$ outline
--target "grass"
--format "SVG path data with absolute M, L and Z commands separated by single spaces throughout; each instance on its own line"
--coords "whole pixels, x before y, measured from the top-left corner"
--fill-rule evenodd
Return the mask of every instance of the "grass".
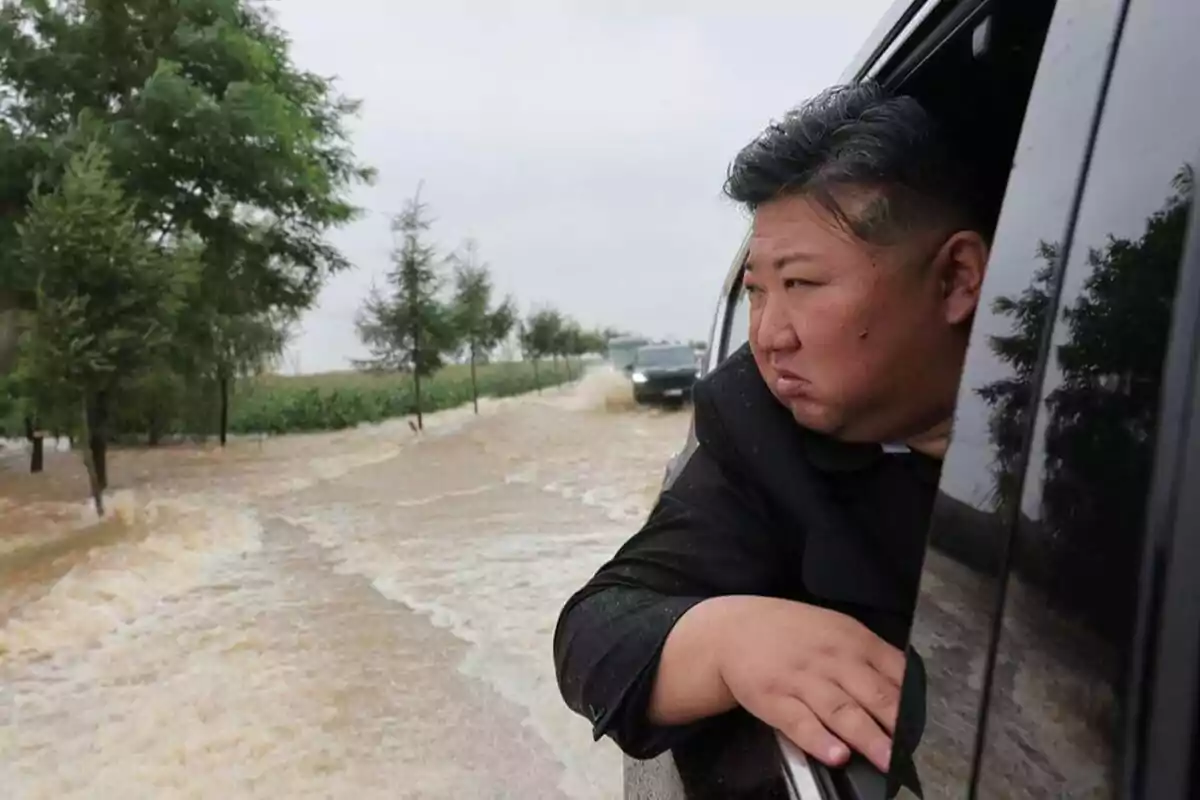
M 365 423 L 376 423 L 389 418 L 414 415 L 416 411 L 412 376 L 391 373 L 377 374 L 348 371 L 311 375 L 291 376 L 269 375 L 241 383 L 232 398 L 229 424 L 230 432 L 238 434 L 264 433 L 279 434 L 343 429 Z M 521 394 L 564 383 L 580 374 L 579 363 L 572 363 L 569 376 L 565 362 L 540 361 L 535 379 L 533 362 L 503 362 L 477 366 L 479 397 L 503 397 Z M 452 364 L 422 382 L 422 411 L 428 413 L 470 403 L 472 398 L 469 366 Z

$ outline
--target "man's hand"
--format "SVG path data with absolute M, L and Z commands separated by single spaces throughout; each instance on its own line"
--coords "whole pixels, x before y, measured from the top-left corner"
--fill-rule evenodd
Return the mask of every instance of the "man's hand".
M 711 600 L 722 605 L 715 667 L 736 703 L 766 723 L 779 730 L 806 753 L 829 766 L 840 766 L 849 756 L 848 746 L 866 756 L 880 771 L 887 772 L 905 662 L 903 653 L 877 637 L 859 622 L 843 614 L 792 601 L 764 597 L 738 596 Z

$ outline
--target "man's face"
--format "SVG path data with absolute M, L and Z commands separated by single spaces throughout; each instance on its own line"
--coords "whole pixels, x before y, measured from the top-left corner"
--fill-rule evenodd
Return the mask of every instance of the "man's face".
M 839 225 L 825 208 L 806 196 L 787 196 L 759 206 L 755 216 L 745 278 L 750 301 L 750 345 L 757 364 L 769 388 L 803 426 L 850 441 L 888 441 L 917 436 L 951 415 L 966 341 L 965 330 L 976 305 L 986 257 L 984 241 L 975 233 L 918 232 L 888 247 L 866 244 Z M 874 196 L 866 192 L 840 199 L 850 216 L 866 207 Z

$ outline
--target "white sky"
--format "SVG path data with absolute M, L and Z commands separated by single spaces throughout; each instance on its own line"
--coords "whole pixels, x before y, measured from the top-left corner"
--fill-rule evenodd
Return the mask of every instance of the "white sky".
M 769 120 L 837 79 L 891 0 L 844 0 L 837 4 L 812 0 L 727 2 L 719 12 L 715 3 L 692 3 L 685 14 L 660 1 L 652 14 L 634 2 L 559 3 L 365 0 L 275 0 L 274 7 L 293 41 L 293 57 L 300 67 L 337 78 L 339 90 L 365 104 L 353 130 L 358 158 L 380 170 L 376 185 L 355 191 L 354 201 L 367 210 L 364 217 L 331 237 L 356 268 L 331 280 L 303 325 L 284 370 L 310 372 L 344 368 L 362 351 L 352 321 L 371 284 L 385 273 L 391 240 L 386 221 L 424 180 L 423 196 L 435 217 L 431 238 L 447 252 L 467 236 L 475 237 L 501 293 L 513 292 L 525 313 L 534 304 L 552 304 L 589 326 L 614 325 L 657 337 L 706 339 L 718 289 L 748 223 L 742 213 L 720 195 L 728 162 Z

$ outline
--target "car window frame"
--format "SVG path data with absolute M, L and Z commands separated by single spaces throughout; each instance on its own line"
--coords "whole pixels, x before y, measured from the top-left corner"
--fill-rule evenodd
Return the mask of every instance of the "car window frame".
M 750 231 L 746 230 L 723 283 L 705 364 L 705 373 L 713 370 L 730 356 L 729 342 L 736 313 L 737 305 L 743 294 L 743 275 L 749 247 Z
M 1200 202 L 1193 201 L 1180 271 L 1163 381 L 1163 398 L 1147 518 L 1147 551 L 1143 559 L 1141 604 L 1137 646 L 1151 656 L 1134 665 L 1133 681 L 1141 681 L 1151 694 L 1145 706 L 1136 708 L 1127 723 L 1125 745 L 1129 752 L 1121 779 L 1128 797 L 1186 798 L 1194 795 L 1191 763 L 1198 732 L 1197 709 L 1200 704 L 1200 599 L 1195 593 L 1195 577 L 1200 571 L 1200 494 L 1200 370 Z M 1155 561 L 1164 565 L 1162 575 L 1155 575 Z

